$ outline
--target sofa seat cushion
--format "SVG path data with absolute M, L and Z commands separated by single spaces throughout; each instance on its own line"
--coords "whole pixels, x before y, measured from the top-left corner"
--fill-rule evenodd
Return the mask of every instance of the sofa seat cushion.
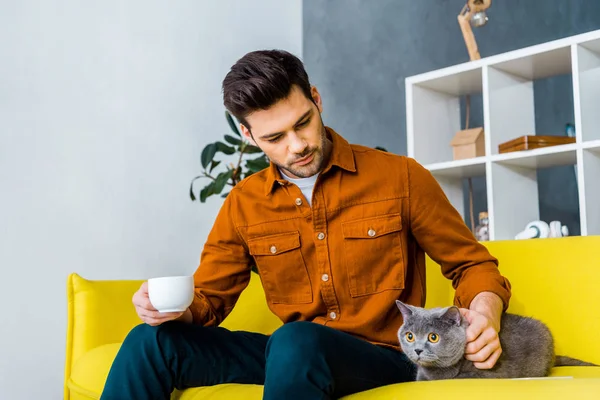
M 546 378 L 528 379 L 477 379 L 422 382 L 414 382 L 391 385 L 344 397 L 343 400 L 359 400 L 384 399 L 388 400 L 419 399 L 433 399 L 456 400 L 475 399 L 498 400 L 524 400 L 539 399 L 560 400 L 569 399 L 588 400 L 597 399 L 600 392 L 600 378 L 575 378 L 554 376 Z M 596 373 L 600 373 L 598 367 Z
M 80 400 L 99 399 L 113 361 L 122 343 L 114 343 L 100 346 L 89 351 L 77 360 L 72 369 L 70 378 L 67 383 L 71 396 L 71 400 Z M 263 385 L 227 384 L 208 387 L 193 388 L 182 391 L 175 390 L 171 398 L 175 400 L 212 399 L 262 399 Z
M 434 395 L 443 396 L 444 400 L 453 399 L 464 400 L 466 393 L 469 397 L 479 394 L 487 399 L 505 399 L 508 393 L 512 400 L 534 398 L 543 394 L 543 398 L 552 399 L 562 399 L 567 397 L 580 399 L 597 398 L 590 395 L 600 393 L 600 367 L 559 367 L 553 369 L 550 377 L 538 379 L 508 380 L 455 380 L 431 382 L 413 382 L 388 386 L 344 397 L 345 400 L 384 399 L 430 398 Z M 99 399 L 111 365 L 120 347 L 120 342 L 97 347 L 84 354 L 74 365 L 68 385 L 72 400 Z M 175 391 L 172 396 L 173 400 L 226 399 L 261 399 L 263 391 L 262 385 L 228 384 L 207 387 L 193 388 L 182 391 Z

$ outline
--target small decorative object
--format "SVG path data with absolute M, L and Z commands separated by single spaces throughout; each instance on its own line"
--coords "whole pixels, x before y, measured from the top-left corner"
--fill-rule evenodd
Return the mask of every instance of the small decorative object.
M 475 128 L 458 131 L 451 142 L 453 149 L 453 154 L 454 160 L 468 159 L 485 155 L 485 145 L 484 132 L 482 127 Z
M 548 136 L 526 135 L 506 142 L 499 145 L 499 153 L 504 153 L 516 151 L 527 150 L 538 148 L 560 145 L 574 143 L 576 139 L 574 137 Z
M 540 220 L 536 220 L 527 224 L 524 230 L 518 233 L 515 237 L 516 240 L 539 238 L 555 238 L 564 237 L 569 235 L 569 231 L 567 226 L 562 224 L 560 221 L 551 221 L 550 224 Z
M 485 10 L 491 6 L 491 0 L 468 0 L 459 14 L 457 18 L 469 55 L 471 61 L 476 60 L 481 58 L 478 49 L 477 45 L 471 26 L 476 27 L 484 26 L 488 20 Z
M 475 235 L 478 241 L 488 241 L 489 239 L 489 226 L 488 213 L 486 212 L 480 212 L 479 215 L 479 223 L 475 229 Z
M 565 132 L 568 137 L 573 137 L 573 139 L 576 135 L 575 127 L 574 124 L 570 123 L 567 123 L 565 126 Z

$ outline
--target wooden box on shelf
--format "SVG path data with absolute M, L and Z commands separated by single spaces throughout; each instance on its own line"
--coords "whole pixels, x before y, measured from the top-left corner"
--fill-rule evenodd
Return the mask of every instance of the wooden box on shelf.
M 545 147 L 567 144 L 574 143 L 576 139 L 573 137 L 547 136 L 525 135 L 498 145 L 499 153 L 506 153 L 515 151 L 528 150 Z
M 484 131 L 482 127 L 475 128 L 458 131 L 452 140 L 451 145 L 453 148 L 453 156 L 454 160 L 459 160 L 473 158 L 483 156 L 485 155 L 485 146 Z

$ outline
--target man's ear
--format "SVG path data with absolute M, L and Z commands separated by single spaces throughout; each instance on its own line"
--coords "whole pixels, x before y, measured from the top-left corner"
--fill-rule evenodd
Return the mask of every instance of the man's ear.
M 243 137 L 253 145 L 256 146 L 256 142 L 254 140 L 250 131 L 245 125 L 240 123 L 240 129 Z
M 323 112 L 323 108 L 322 101 L 320 94 L 315 86 L 311 86 L 311 95 L 315 104 L 316 104 L 319 111 L 321 113 Z

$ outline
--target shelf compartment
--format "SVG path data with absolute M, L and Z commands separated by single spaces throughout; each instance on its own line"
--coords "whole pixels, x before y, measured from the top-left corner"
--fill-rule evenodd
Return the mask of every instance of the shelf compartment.
M 583 150 L 584 179 L 583 179 L 585 191 L 585 216 L 587 231 L 587 235 L 600 235 L 600 147 L 596 147 Z
M 490 138 L 490 154 L 495 155 L 499 154 L 499 145 L 526 135 L 541 135 L 566 136 L 565 129 L 567 123 L 574 123 L 573 82 L 571 51 L 571 45 L 565 45 L 559 48 L 536 54 L 524 55 L 518 58 L 496 63 L 485 67 L 488 123 L 487 131 Z M 569 100 L 568 109 L 554 109 L 555 103 L 548 100 L 560 96 Z M 541 119 L 539 115 L 546 115 L 545 119 Z
M 494 68 L 530 81 L 548 78 L 549 77 L 571 73 L 571 52 L 570 45 L 565 44 L 565 46 L 543 52 L 523 56 L 506 61 L 493 64 Z
M 509 158 L 507 154 L 492 157 L 491 168 L 492 195 L 494 207 L 494 240 L 509 240 L 514 239 L 515 235 L 523 230 L 529 222 L 541 219 L 547 222 L 554 220 L 559 220 L 567 225 L 572 235 L 579 235 L 581 230 L 581 217 L 579 207 L 579 192 L 577 188 L 577 181 L 576 172 L 573 166 L 577 165 L 577 153 L 576 144 L 562 146 L 558 149 L 547 148 L 526 151 L 531 154 L 517 154 Z M 573 206 L 561 208 L 552 206 L 563 201 Z M 550 179 L 560 182 L 556 187 L 550 187 L 548 183 Z M 577 210 L 576 214 L 566 211 L 574 206 Z
M 486 163 L 479 160 L 468 163 L 457 162 L 441 164 L 427 166 L 429 167 L 432 174 L 438 182 L 451 203 L 457 210 L 463 218 L 466 224 L 470 227 L 469 205 L 469 195 L 468 178 L 472 178 L 473 188 L 475 193 L 479 191 L 485 193 L 487 192 L 486 175 Z M 480 196 L 474 195 L 474 219 L 477 225 L 479 211 L 487 211 L 487 196 Z M 479 204 L 476 199 L 483 197 L 483 203 Z
M 424 165 L 454 161 L 453 149 L 450 143 L 456 134 L 461 128 L 461 100 L 466 94 L 481 95 L 482 91 L 482 68 L 475 68 L 464 70 L 462 66 L 457 72 L 445 71 L 443 76 L 428 78 L 425 82 L 423 77 L 419 77 L 406 81 L 408 155 Z M 479 119 L 483 122 L 483 111 Z M 478 116 L 473 115 L 474 120 Z
M 575 97 L 579 93 L 579 98 L 581 114 L 581 121 L 582 141 L 600 140 L 600 112 L 598 112 L 600 101 L 600 38 L 577 45 L 576 49 L 577 67 L 579 75 L 579 86 L 575 93 Z

